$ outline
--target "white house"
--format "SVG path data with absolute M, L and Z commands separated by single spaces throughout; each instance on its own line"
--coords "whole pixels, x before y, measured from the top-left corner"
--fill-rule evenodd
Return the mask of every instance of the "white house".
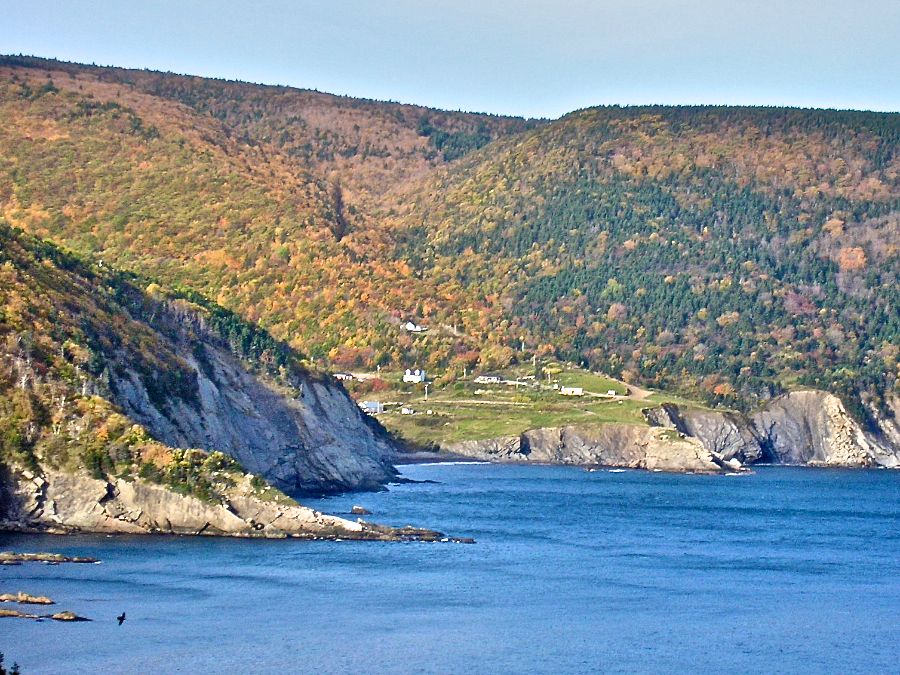
M 424 370 L 417 369 L 413 370 L 409 369 L 406 369 L 403 379 L 404 382 L 420 383 L 424 383 L 426 380 L 426 374 Z
M 402 327 L 406 330 L 410 332 L 416 333 L 420 333 L 425 332 L 427 328 L 416 324 L 411 321 L 407 321 Z
M 333 373 L 333 377 L 338 380 L 345 381 L 352 381 L 355 379 L 353 375 L 349 373 L 343 372 Z
M 567 387 L 563 386 L 560 390 L 560 394 L 566 396 L 583 396 L 584 392 L 582 387 Z

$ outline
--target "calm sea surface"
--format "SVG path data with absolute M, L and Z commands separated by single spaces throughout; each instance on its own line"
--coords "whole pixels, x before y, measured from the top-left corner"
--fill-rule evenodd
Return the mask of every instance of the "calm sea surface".
M 51 595 L 59 605 L 95 620 L 71 625 L 0 618 L 0 648 L 25 674 L 232 673 L 312 675 L 422 673 L 474 675 L 619 673 L 698 674 L 880 674 L 900 672 L 900 472 L 762 468 L 752 476 L 688 476 L 641 472 L 585 472 L 572 468 L 446 464 L 402 467 L 405 477 L 435 482 L 399 485 L 386 492 L 306 502 L 319 510 L 346 515 L 355 503 L 370 509 L 375 522 L 422 525 L 478 540 L 475 545 L 403 543 L 256 541 L 184 537 L 0 536 L 0 548 L 97 556 L 103 564 L 0 566 L 0 591 Z M 128 618 L 120 628 L 114 618 L 124 610 Z

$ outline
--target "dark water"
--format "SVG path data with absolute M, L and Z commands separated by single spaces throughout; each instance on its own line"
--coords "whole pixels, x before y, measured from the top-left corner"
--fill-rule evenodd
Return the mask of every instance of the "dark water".
M 772 468 L 742 477 L 683 476 L 641 472 L 589 473 L 567 468 L 473 465 L 405 466 L 404 475 L 439 483 L 395 486 L 387 493 L 349 496 L 314 502 L 316 509 L 346 514 L 354 503 L 370 508 L 373 520 L 397 525 L 416 524 L 479 540 L 475 545 L 230 540 L 203 538 L 1 536 L 0 549 L 47 550 L 99 557 L 103 564 L 0 567 L 0 591 L 50 595 L 64 608 L 94 618 L 95 622 L 71 625 L 0 618 L 0 650 L 23 667 L 24 674 L 105 673 L 500 674 L 657 673 L 661 674 L 820 673 L 873 675 L 900 671 L 900 473 Z M 120 628 L 113 617 L 125 609 L 128 619 Z

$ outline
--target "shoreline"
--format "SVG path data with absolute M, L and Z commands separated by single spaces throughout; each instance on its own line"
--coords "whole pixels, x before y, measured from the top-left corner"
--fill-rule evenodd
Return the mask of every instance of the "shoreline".
M 432 463 L 442 463 L 469 462 L 474 461 L 472 457 L 464 455 L 446 452 L 436 451 L 417 451 L 398 453 L 393 459 L 394 465 L 399 466 Z M 493 463 L 484 459 L 485 463 Z

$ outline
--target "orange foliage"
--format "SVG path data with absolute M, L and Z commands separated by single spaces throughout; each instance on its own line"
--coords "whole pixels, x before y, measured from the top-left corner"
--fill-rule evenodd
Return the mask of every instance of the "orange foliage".
M 867 259 L 865 253 L 861 247 L 854 247 L 852 248 L 843 248 L 838 252 L 837 261 L 842 271 L 859 271 L 865 269 L 867 263 Z

